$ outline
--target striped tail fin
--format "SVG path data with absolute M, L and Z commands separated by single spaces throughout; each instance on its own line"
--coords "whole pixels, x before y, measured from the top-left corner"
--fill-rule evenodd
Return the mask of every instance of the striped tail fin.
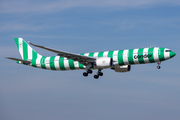
M 43 56 L 39 54 L 34 50 L 21 38 L 14 38 L 16 44 L 19 50 L 21 56 L 23 60 L 30 60 L 40 58 Z

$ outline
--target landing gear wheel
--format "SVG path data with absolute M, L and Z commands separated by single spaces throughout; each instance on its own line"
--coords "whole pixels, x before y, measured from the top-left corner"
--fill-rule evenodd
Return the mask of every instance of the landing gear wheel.
M 98 73 L 99 76 L 103 76 L 103 73 L 101 72 Z
M 89 74 L 85 72 L 84 71 L 83 76 L 87 77 L 88 75 Z
M 94 72 L 91 70 L 87 70 L 87 74 L 88 73 L 92 74 Z
M 162 67 L 158 66 L 157 65 L 157 69 L 160 69 Z
M 94 75 L 94 78 L 97 79 L 100 77 L 98 75 Z

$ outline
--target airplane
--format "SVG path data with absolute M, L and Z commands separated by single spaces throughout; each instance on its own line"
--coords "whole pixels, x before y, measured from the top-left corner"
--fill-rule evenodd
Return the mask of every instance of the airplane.
M 15 60 L 17 63 L 27 65 L 34 67 L 39 68 L 50 70 L 64 71 L 69 70 L 77 70 L 82 69 L 87 71 L 82 74 L 86 77 L 94 71 L 91 70 L 96 70 L 97 68 L 98 72 L 94 75 L 95 80 L 99 78 L 99 76 L 103 76 L 103 74 L 102 70 L 105 69 L 110 68 L 116 72 L 129 72 L 131 69 L 131 65 L 141 64 L 154 63 L 158 63 L 157 68 L 160 69 L 160 63 L 173 57 L 177 54 L 176 53 L 167 48 L 155 47 L 144 48 L 132 49 L 121 50 L 109 51 L 100 52 L 86 53 L 76 54 L 59 50 L 57 50 L 42 46 L 34 44 L 30 42 L 27 43 L 31 44 L 29 45 L 21 38 L 14 38 L 14 40 L 17 46 L 19 51 L 22 58 L 23 59 L 19 59 L 10 57 L 5 57 L 8 59 Z M 37 47 L 53 52 L 57 54 L 57 56 L 46 57 L 39 54 L 33 49 L 29 46 L 31 45 Z

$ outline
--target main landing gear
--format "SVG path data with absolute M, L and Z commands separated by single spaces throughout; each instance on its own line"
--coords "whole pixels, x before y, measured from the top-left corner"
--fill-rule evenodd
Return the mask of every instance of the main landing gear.
M 96 75 L 94 75 L 94 78 L 97 79 L 100 77 L 98 76 L 103 76 L 103 74 L 100 69 L 99 69 Z
M 87 71 L 83 73 L 83 76 L 87 77 L 89 75 L 87 74 L 92 74 L 93 71 L 89 69 Z
M 99 69 L 97 73 L 97 74 L 94 75 L 94 78 L 97 79 L 100 77 L 98 76 L 103 76 L 103 72 L 102 74 L 101 69 Z M 93 71 L 89 69 L 87 71 L 83 73 L 83 76 L 87 77 L 89 75 L 87 74 L 92 74 Z
M 157 65 L 157 69 L 160 69 L 161 68 L 160 63 L 161 65 L 161 62 L 157 62 L 158 66 Z

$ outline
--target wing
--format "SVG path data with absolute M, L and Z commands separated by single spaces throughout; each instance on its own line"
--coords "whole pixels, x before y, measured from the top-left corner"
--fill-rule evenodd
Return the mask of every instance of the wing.
M 17 61 L 20 61 L 25 63 L 29 65 L 31 62 L 32 61 L 28 61 L 20 59 L 8 57 L 5 57 L 5 58 Z
M 58 56 L 62 57 L 66 57 L 68 59 L 72 59 L 72 60 L 80 62 L 82 64 L 86 65 L 90 62 L 94 62 L 96 59 L 97 58 L 85 56 L 72 53 L 61 51 L 53 49 L 38 45 L 36 45 L 28 41 L 28 43 L 34 46 L 47 50 L 52 52 L 57 53 Z

